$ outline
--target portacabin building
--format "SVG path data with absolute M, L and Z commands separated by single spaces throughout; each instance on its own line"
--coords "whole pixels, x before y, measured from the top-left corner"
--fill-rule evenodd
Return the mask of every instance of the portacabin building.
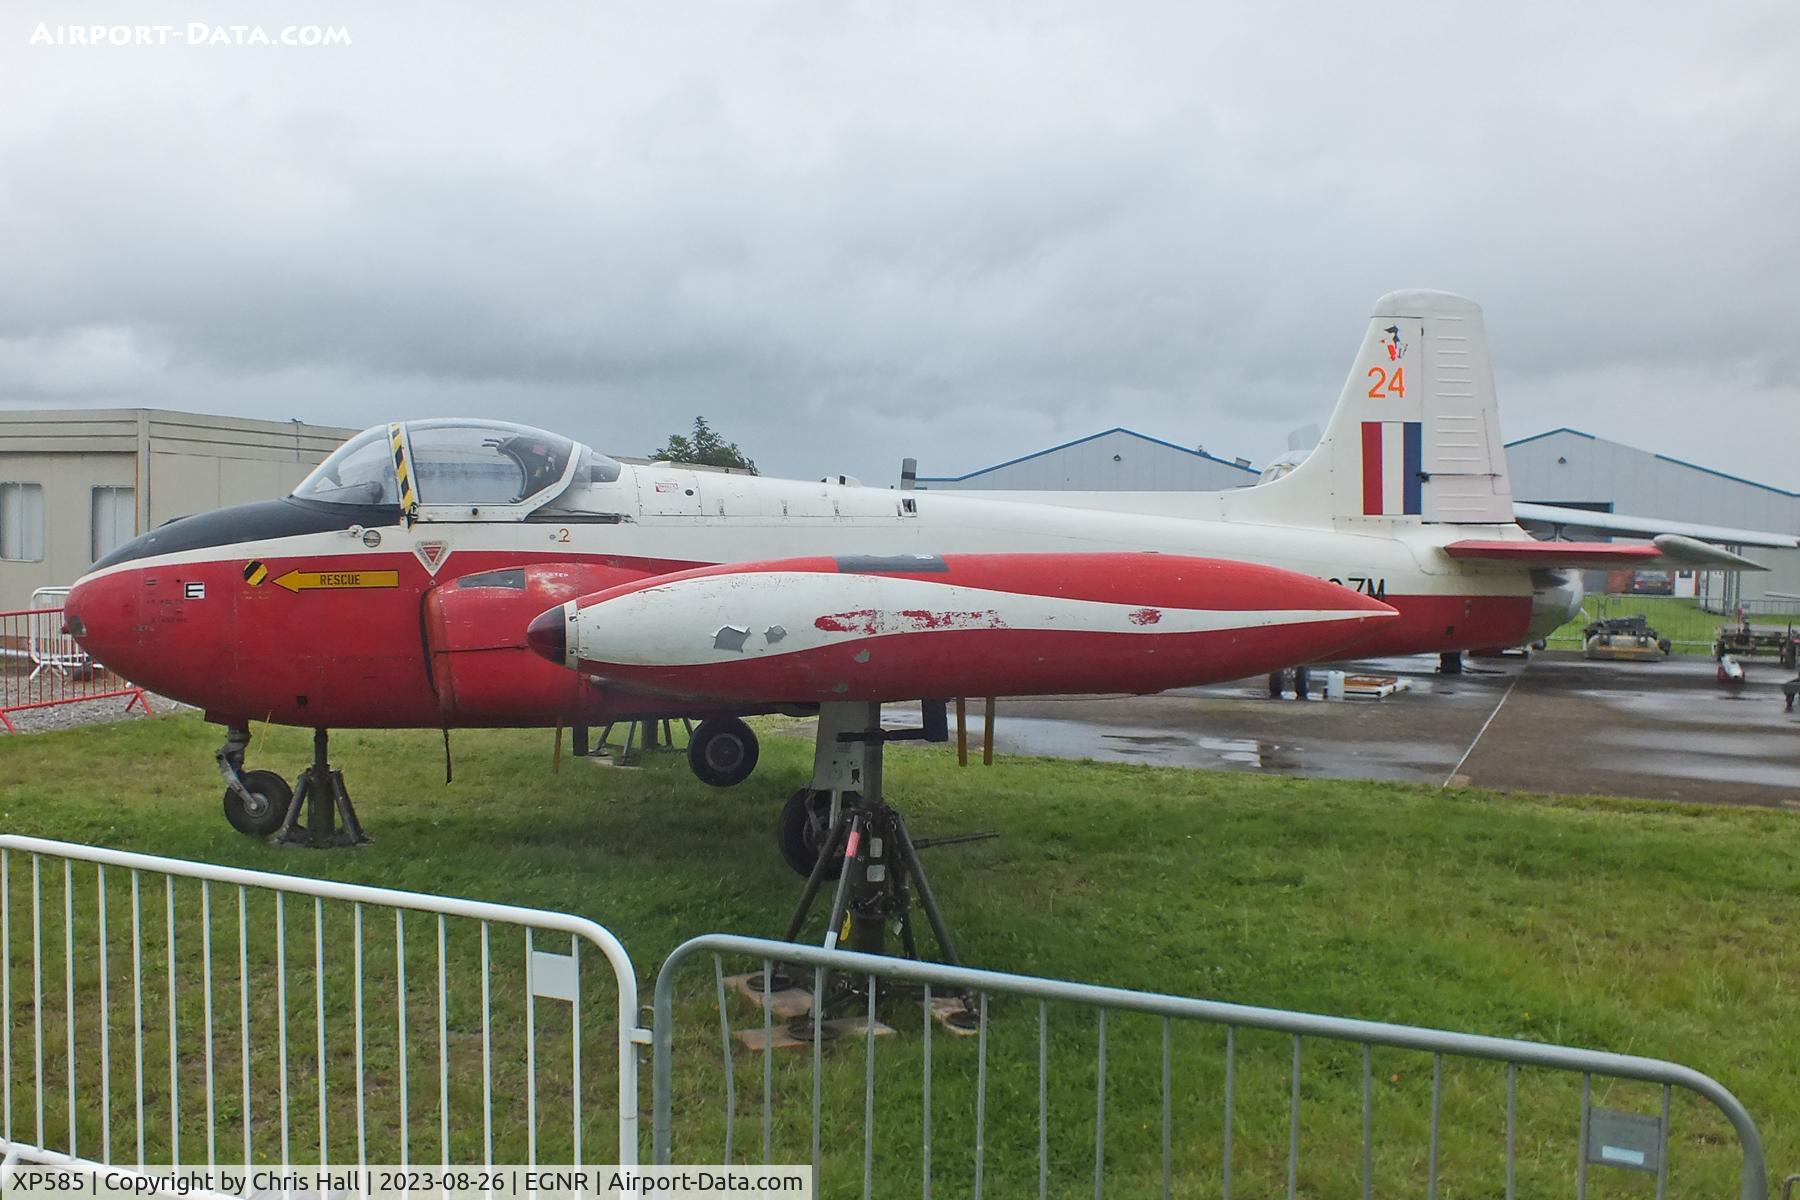
M 328 454 L 356 431 L 337 427 L 160 410 L 156 409 L 0 410 L 0 609 L 27 608 L 36 588 L 68 586 L 88 570 L 92 563 L 135 535 L 175 518 L 224 506 L 285 495 Z

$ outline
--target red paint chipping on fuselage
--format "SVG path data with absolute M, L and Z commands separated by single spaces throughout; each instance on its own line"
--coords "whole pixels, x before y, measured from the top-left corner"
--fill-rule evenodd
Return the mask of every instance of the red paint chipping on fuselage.
M 867 609 L 820 616 L 814 620 L 814 626 L 822 631 L 871 635 L 936 630 L 985 628 L 996 629 L 1004 627 L 1004 622 L 998 613 L 992 610 L 957 612 L 940 612 L 920 609 L 888 610 Z

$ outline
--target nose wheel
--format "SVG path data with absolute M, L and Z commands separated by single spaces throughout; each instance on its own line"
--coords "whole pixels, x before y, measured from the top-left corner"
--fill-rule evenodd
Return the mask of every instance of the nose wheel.
M 319 848 L 367 843 L 340 771 L 331 768 L 328 756 L 328 730 L 315 729 L 313 762 L 298 776 L 297 787 L 291 788 L 281 776 L 269 770 L 243 771 L 243 757 L 250 737 L 246 726 L 232 726 L 216 758 L 225 781 L 224 810 L 228 822 L 242 834 L 273 839 L 277 843 Z
M 293 798 L 293 790 L 280 775 L 268 770 L 255 770 L 241 773 L 238 786 L 226 786 L 223 804 L 227 821 L 239 832 L 250 836 L 268 837 L 280 829 Z

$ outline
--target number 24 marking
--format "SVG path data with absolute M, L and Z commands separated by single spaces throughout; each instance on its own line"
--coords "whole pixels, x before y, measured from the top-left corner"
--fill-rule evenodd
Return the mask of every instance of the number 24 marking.
M 1384 368 L 1374 365 L 1367 372 L 1368 376 L 1377 380 L 1367 391 L 1368 398 L 1381 399 L 1392 397 L 1404 398 L 1404 367 L 1396 367 L 1390 378 Z

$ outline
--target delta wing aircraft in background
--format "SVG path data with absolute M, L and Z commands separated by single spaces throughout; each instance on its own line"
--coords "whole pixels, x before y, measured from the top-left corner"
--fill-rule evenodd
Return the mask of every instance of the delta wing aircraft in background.
M 67 628 L 91 655 L 144 686 L 200 707 L 229 731 L 219 755 L 228 818 L 246 833 L 292 832 L 307 791 L 349 805 L 326 751 L 329 727 L 556 726 L 669 715 L 700 717 L 689 758 L 701 778 L 721 786 L 745 779 L 756 760 L 756 738 L 738 716 L 767 711 L 821 711 L 815 792 L 845 741 L 879 733 L 880 702 L 974 695 L 1158 691 L 1347 656 L 1464 650 L 1520 643 L 1554 628 L 1576 609 L 1580 593 L 1558 569 L 1601 564 L 1750 564 L 1683 537 L 1633 545 L 1536 541 L 1514 522 L 1479 307 L 1455 295 L 1413 290 L 1378 301 L 1342 397 L 1317 450 L 1283 479 L 1239 492 L 1189 494 L 1179 514 L 1124 513 L 623 464 L 555 434 L 495 421 L 429 420 L 378 426 L 345 443 L 288 497 L 180 519 L 139 537 L 99 562 L 68 597 Z M 243 770 L 251 720 L 314 727 L 316 756 L 294 792 L 275 772 Z

